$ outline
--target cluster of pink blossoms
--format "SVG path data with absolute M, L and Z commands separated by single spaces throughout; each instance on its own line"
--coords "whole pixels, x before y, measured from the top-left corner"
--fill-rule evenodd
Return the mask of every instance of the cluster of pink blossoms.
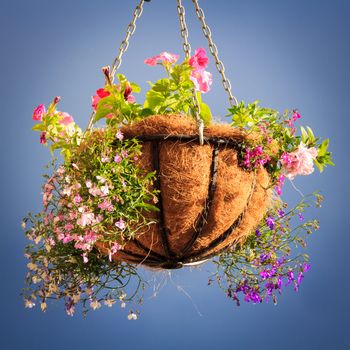
M 72 178 L 62 165 L 43 187 L 43 204 L 46 215 L 43 222 L 47 225 L 52 224 L 54 232 L 58 240 L 65 244 L 70 242 L 74 242 L 74 247 L 82 251 L 81 256 L 86 264 L 88 261 L 88 253 L 102 236 L 105 224 L 102 224 L 116 208 L 115 205 L 121 200 L 109 192 L 114 188 L 111 182 L 106 178 L 102 176 L 96 176 L 96 182 L 88 179 L 83 184 Z M 59 212 L 54 216 L 50 210 L 50 202 L 54 195 L 54 190 L 59 197 Z M 112 225 L 121 231 L 126 229 L 126 223 L 121 217 L 114 222 L 110 222 L 108 225 L 113 232 Z M 109 249 L 109 259 L 111 260 L 113 255 L 122 248 L 116 241 Z M 119 140 L 123 140 L 123 135 L 119 130 L 116 136 Z M 55 240 L 52 238 L 47 241 L 51 246 L 55 246 Z M 128 157 L 128 153 L 121 151 L 122 157 Z M 73 168 L 79 171 L 79 167 L 73 163 Z M 122 186 L 126 185 L 123 181 Z
M 55 142 L 59 141 L 60 138 L 65 138 L 75 131 L 71 129 L 74 125 L 74 120 L 72 116 L 67 113 L 54 110 L 54 114 L 58 117 L 58 125 L 63 126 L 63 128 L 58 134 L 53 132 L 51 128 L 51 132 L 47 131 L 42 131 L 40 135 L 40 144 L 46 144 L 49 137 Z M 44 104 L 39 104 L 34 110 L 31 118 L 35 121 L 43 122 L 47 114 L 47 112 Z M 51 106 L 55 108 L 61 99 L 60 96 L 56 96 L 53 101 Z
M 95 112 L 97 107 L 97 106 L 100 100 L 106 97 L 110 96 L 110 92 L 104 89 L 105 88 L 101 88 L 96 91 L 96 95 L 92 96 L 92 107 Z M 127 83 L 123 93 L 125 101 L 129 103 L 135 103 L 136 101 L 135 97 L 132 94 L 132 89 L 131 84 Z M 112 118 L 114 116 L 111 114 L 109 114 L 105 117 L 108 119 Z M 120 92 L 121 87 L 119 85 L 118 88 Z
M 318 153 L 317 149 L 315 147 L 307 148 L 305 144 L 302 141 L 294 152 L 288 153 L 284 153 L 281 158 L 282 167 L 286 177 L 290 179 L 294 179 L 298 175 L 307 175 L 311 174 L 314 170 L 314 159 L 317 157 Z
M 243 161 L 244 166 L 249 169 L 252 168 L 258 167 L 260 165 L 265 165 L 270 159 L 270 158 L 264 151 L 262 146 L 257 146 L 253 149 L 247 148 L 245 151 L 245 153 Z
M 212 74 L 205 70 L 208 64 L 209 60 L 204 49 L 203 48 L 199 48 L 195 50 L 195 54 L 189 59 L 188 63 L 194 69 L 191 71 L 190 78 L 194 84 L 197 91 L 204 93 L 208 92 L 212 83 Z M 176 63 L 179 58 L 179 55 L 173 54 L 166 52 L 159 53 L 160 54 L 145 60 L 144 63 L 150 66 L 155 66 L 158 62 L 166 66 Z

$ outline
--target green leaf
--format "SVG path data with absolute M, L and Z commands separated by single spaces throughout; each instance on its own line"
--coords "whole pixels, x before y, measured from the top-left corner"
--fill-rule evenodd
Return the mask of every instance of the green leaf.
M 140 86 L 135 83 L 131 82 L 130 84 L 133 92 L 138 93 L 142 92 L 141 91 L 141 90 Z
M 158 209 L 156 206 L 146 203 L 136 203 L 135 206 L 136 207 L 142 208 L 146 210 L 147 211 L 159 211 L 159 207 Z
M 202 102 L 200 102 L 200 116 L 203 120 L 205 125 L 209 125 L 212 119 L 212 114 L 209 106 L 206 104 Z
M 329 139 L 325 139 L 321 144 L 318 150 L 318 155 L 321 156 L 325 155 L 327 152 L 328 147 L 329 143 Z
M 43 131 L 45 130 L 45 126 L 44 125 L 40 123 L 41 124 L 37 124 L 32 127 L 32 130 L 37 131 Z
M 159 92 L 155 91 L 152 89 L 146 93 L 146 99 L 144 104 L 144 108 L 153 110 L 156 112 L 158 112 L 160 105 L 161 107 L 163 103 L 165 99 L 165 97 Z
M 305 145 L 306 143 L 308 138 L 308 134 L 305 129 L 305 128 L 301 126 L 300 129 L 301 129 L 302 137 L 302 141 Z
M 308 137 L 309 135 L 309 140 L 312 144 L 315 140 L 315 137 L 311 128 L 309 127 L 307 127 Z

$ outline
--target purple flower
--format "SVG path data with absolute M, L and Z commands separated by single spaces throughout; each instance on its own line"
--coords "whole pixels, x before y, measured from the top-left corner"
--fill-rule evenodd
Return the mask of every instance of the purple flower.
M 303 272 L 305 272 L 309 271 L 310 267 L 310 265 L 306 263 L 304 263 L 303 266 Z
M 264 253 L 260 255 L 260 258 L 261 262 L 264 262 L 270 258 L 271 254 L 269 253 L 265 254 L 267 253 Z
M 288 275 L 288 280 L 286 284 L 287 287 L 293 280 L 294 282 L 294 275 L 293 271 L 289 271 L 287 275 Z
M 271 229 L 269 230 L 273 230 L 275 227 L 275 223 L 274 219 L 270 216 L 269 216 L 266 221 L 267 226 Z
M 299 272 L 297 279 L 297 283 L 299 286 L 301 282 L 304 277 L 303 273 L 301 272 Z
M 301 221 L 303 221 L 304 218 L 301 212 L 298 213 L 299 219 Z
M 285 212 L 281 209 L 279 209 L 278 212 L 279 217 L 283 217 L 285 214 Z
M 259 229 L 255 229 L 257 230 L 255 232 L 257 237 L 260 237 L 261 235 L 261 233 Z
M 282 287 L 282 278 L 280 275 L 277 280 L 277 288 L 280 290 Z

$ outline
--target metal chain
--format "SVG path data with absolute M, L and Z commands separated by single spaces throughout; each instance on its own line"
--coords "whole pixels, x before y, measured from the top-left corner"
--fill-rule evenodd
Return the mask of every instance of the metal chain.
M 196 10 L 196 14 L 202 25 L 202 31 L 207 40 L 208 40 L 209 50 L 212 55 L 215 59 L 216 67 L 222 78 L 222 84 L 229 97 L 229 102 L 231 106 L 239 104 L 236 98 L 232 93 L 231 88 L 231 84 L 229 80 L 225 74 L 225 69 L 224 65 L 220 59 L 219 59 L 217 46 L 215 44 L 212 39 L 212 34 L 210 29 L 205 20 L 205 15 L 203 10 L 199 7 L 198 0 L 192 0 Z
M 188 30 L 185 17 L 185 9 L 182 3 L 182 0 L 177 0 L 177 8 L 180 26 L 180 33 L 183 40 L 183 48 L 185 55 L 186 59 L 189 59 L 191 54 L 191 47 L 188 40 Z M 193 86 L 192 91 L 192 99 L 194 107 L 195 116 L 198 127 L 199 141 L 202 146 L 204 143 L 204 134 L 203 136 L 204 129 L 204 125 L 203 121 L 200 117 L 200 106 L 196 91 Z
M 126 31 L 126 35 L 119 48 L 119 51 L 118 55 L 114 60 L 112 64 L 112 67 L 110 75 L 111 81 L 113 82 L 116 71 L 118 70 L 122 62 L 122 57 L 124 53 L 125 53 L 129 46 L 129 40 L 130 38 L 134 33 L 136 29 L 136 22 L 138 18 L 142 15 L 144 2 L 146 0 L 141 0 L 139 4 L 136 7 L 133 13 L 133 17 L 131 22 L 129 24 Z
M 102 69 L 106 75 L 104 69 L 108 69 L 108 76 L 106 76 L 106 80 L 107 80 L 109 84 L 113 83 L 116 72 L 119 68 L 122 62 L 122 57 L 124 53 L 125 53 L 129 46 L 129 39 L 134 33 L 136 29 L 136 22 L 138 18 L 142 15 L 144 2 L 150 2 L 150 0 L 141 0 L 134 10 L 132 20 L 129 24 L 126 31 L 126 35 L 124 39 L 120 44 L 118 56 L 114 59 L 111 70 L 109 70 L 109 67 L 103 67 Z M 92 129 L 95 112 L 93 112 L 90 117 L 87 127 L 85 131 L 86 132 Z

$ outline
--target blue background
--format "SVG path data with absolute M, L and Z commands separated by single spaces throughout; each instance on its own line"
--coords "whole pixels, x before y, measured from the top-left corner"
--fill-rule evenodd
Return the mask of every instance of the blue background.
M 259 305 L 246 304 L 237 309 L 216 286 L 206 287 L 208 271 L 214 271 L 210 263 L 193 271 L 183 270 L 157 276 L 157 283 L 162 285 L 156 298 L 146 298 L 139 321 L 127 321 L 125 312 L 116 306 L 112 309 L 104 308 L 90 313 L 85 320 L 79 313 L 73 319 L 65 315 L 62 305 L 50 305 L 46 313 L 25 309 L 19 295 L 25 274 L 24 247 L 27 243 L 20 228 L 21 218 L 29 211 L 36 212 L 41 209 L 41 175 L 49 157 L 48 151 L 39 145 L 38 134 L 31 131 L 33 108 L 40 103 L 48 104 L 56 94 L 62 96 L 61 109 L 70 112 L 79 124 L 86 126 L 90 112 L 90 97 L 103 83 L 100 67 L 110 63 L 124 34 L 136 1 L 101 0 L 97 1 L 0 0 L 0 27 L 1 165 L 1 251 L 0 258 L 1 280 L 0 346 L 1 350 L 80 349 L 210 349 L 215 348 L 272 349 L 349 349 L 349 242 L 349 165 L 348 142 L 349 138 L 350 24 L 350 1 L 344 0 L 233 0 L 201 1 L 237 97 L 246 101 L 261 100 L 262 104 L 280 110 L 298 108 L 303 116 L 302 124 L 311 125 L 318 136 L 331 138 L 336 167 L 328 169 L 322 176 L 318 174 L 295 180 L 297 187 L 307 194 L 320 187 L 327 199 L 316 215 L 321 219 L 321 229 L 311 237 L 308 251 L 311 257 L 312 268 L 304 280 L 299 293 L 286 289 L 275 308 L 271 303 Z M 147 80 L 154 80 L 162 75 L 161 69 L 144 66 L 143 60 L 162 51 L 181 53 L 181 42 L 178 32 L 175 0 L 153 0 L 145 5 L 145 10 L 120 70 L 131 80 L 138 81 L 145 90 Z M 206 99 L 216 115 L 225 116 L 227 102 L 218 74 L 214 74 L 215 84 Z M 190 1 L 186 0 L 192 47 L 206 47 Z M 294 202 L 299 195 L 287 184 L 284 198 Z M 212 62 L 208 70 L 215 72 Z

